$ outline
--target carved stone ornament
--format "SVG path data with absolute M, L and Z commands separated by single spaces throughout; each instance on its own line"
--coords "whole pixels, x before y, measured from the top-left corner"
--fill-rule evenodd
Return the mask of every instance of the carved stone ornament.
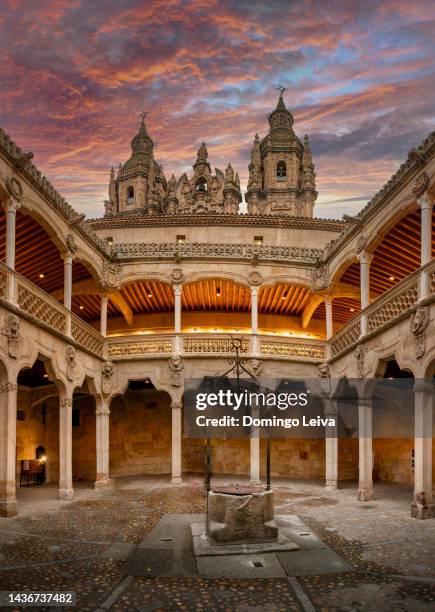
M 75 244 L 75 240 L 73 235 L 72 234 L 68 234 L 66 238 L 66 245 L 67 251 L 69 255 L 75 255 L 78 249 L 77 245 Z
M 59 404 L 60 408 L 68 408 L 72 407 L 72 398 L 68 397 L 66 398 L 64 398 L 60 399 Z
M 17 356 L 19 344 L 23 339 L 19 332 L 20 325 L 20 321 L 18 317 L 12 314 L 8 314 L 5 319 L 1 334 L 7 338 L 8 350 L 8 355 L 12 358 L 16 358 Z
M 358 345 L 355 350 L 355 356 L 357 368 L 358 378 L 362 379 L 363 377 L 364 379 L 364 365 L 365 361 L 366 349 L 363 345 Z
M 98 407 L 97 407 L 95 412 L 96 416 L 108 416 L 110 415 L 110 411 L 107 405 L 104 404 Z
M 76 351 L 74 347 L 70 345 L 66 347 L 66 369 L 67 377 L 69 381 L 73 381 L 75 379 L 76 375 L 77 364 L 76 357 Z
M 261 360 L 256 358 L 253 358 L 248 361 L 247 365 L 250 372 L 257 380 L 260 377 L 262 370 L 263 365 Z
M 23 189 L 21 183 L 14 177 L 10 177 L 6 179 L 6 188 L 11 197 L 18 201 L 21 201 L 23 194 Z
M 325 362 L 318 365 L 319 372 L 319 377 L 323 379 L 328 379 L 331 377 L 329 365 L 329 364 Z
M 359 254 L 365 250 L 367 243 L 367 239 L 365 236 L 361 235 L 358 239 L 357 241 L 356 248 L 358 254 Z
M 411 318 L 411 331 L 415 338 L 415 355 L 417 359 L 419 359 L 424 356 L 426 347 L 425 344 L 425 332 L 429 324 L 429 310 L 428 306 L 422 306 L 418 307 L 415 313 Z
M 171 273 L 171 278 L 173 282 L 177 282 L 178 283 L 183 281 L 184 276 L 183 272 L 181 268 L 174 268 Z
M 114 364 L 109 361 L 104 361 L 102 368 L 102 391 L 103 395 L 109 395 L 112 389 L 115 370 Z
M 253 271 L 249 273 L 249 280 L 251 285 L 258 285 L 261 281 L 261 274 L 257 271 Z
M 120 265 L 114 262 L 108 261 L 104 261 L 103 265 L 102 280 L 102 286 L 109 288 L 119 288 L 121 281 L 121 270 Z
M 173 387 L 177 387 L 181 386 L 183 382 L 183 376 L 182 374 L 184 369 L 184 365 L 182 357 L 178 355 L 174 355 L 169 358 L 168 363 L 168 367 L 170 371 L 170 381 Z
M 329 276 L 328 269 L 327 265 L 318 265 L 313 269 L 312 276 L 312 285 L 314 290 L 319 291 L 327 288 L 329 284 Z
M 426 172 L 422 172 L 416 179 L 412 190 L 413 194 L 417 197 L 419 197 L 423 195 L 426 191 L 429 185 L 429 177 L 427 173 Z
M 17 383 L 7 382 L 6 383 L 0 384 L 0 393 L 7 393 L 15 391 L 17 391 L 18 387 L 18 385 Z

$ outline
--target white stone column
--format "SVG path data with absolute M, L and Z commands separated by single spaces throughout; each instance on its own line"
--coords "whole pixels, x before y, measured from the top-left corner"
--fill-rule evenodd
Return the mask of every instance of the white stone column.
M 11 271 L 15 271 L 16 232 L 16 215 L 17 211 L 20 206 L 19 202 L 13 198 L 9 198 L 4 204 L 6 219 L 6 258 L 5 263 Z M 16 302 L 16 288 L 15 275 L 11 272 L 8 276 L 7 298 L 12 302 Z
M 66 327 L 66 333 L 69 337 L 72 335 L 71 326 L 71 319 L 72 295 L 72 277 L 73 255 L 69 252 L 67 252 L 64 257 L 64 306 L 69 312 L 67 316 Z
M 181 354 L 181 340 L 180 336 L 181 332 L 181 300 L 182 284 L 174 284 L 173 288 L 174 290 L 174 323 L 175 341 L 175 345 L 174 350 L 175 354 Z
M 96 479 L 94 488 L 99 490 L 108 488 L 112 485 L 109 476 L 109 435 L 110 413 L 106 400 L 102 399 L 97 400 L 96 415 Z
M 182 481 L 182 404 L 179 402 L 172 402 L 171 406 L 172 412 L 172 444 L 171 451 L 172 459 L 171 482 L 173 484 L 180 484 Z
M 258 287 L 254 286 L 250 286 L 251 296 L 251 323 L 252 345 L 252 352 L 254 356 L 259 356 L 259 351 L 258 328 Z
M 334 426 L 326 426 L 325 431 L 325 488 L 329 490 L 334 490 L 338 488 L 338 428 L 337 419 L 338 415 L 337 402 L 334 400 L 326 400 L 325 414 L 325 418 L 332 418 L 336 421 Z
M 251 484 L 260 484 L 260 442 L 259 427 L 253 427 L 251 431 L 250 444 L 250 480 Z M 258 405 L 251 405 L 252 416 L 255 420 L 260 417 L 260 411 Z
M 373 461 L 372 438 L 372 407 L 371 400 L 367 398 L 362 398 L 358 400 L 358 420 L 359 426 L 358 430 L 359 442 L 359 476 L 358 499 L 361 501 L 369 501 L 373 499 Z
M 365 252 L 361 252 L 358 256 L 360 263 L 360 288 L 361 310 L 363 310 L 370 304 L 370 288 L 369 269 L 373 256 Z M 361 314 L 361 337 L 367 333 L 367 319 L 365 314 Z
M 434 388 L 431 382 L 426 382 L 421 380 L 417 380 L 414 387 L 415 417 L 414 467 L 414 499 L 411 508 L 411 515 L 415 518 L 423 519 L 435 516 L 435 508 L 432 497 L 432 464 L 433 406 Z
M 101 297 L 101 301 L 100 324 L 100 332 L 102 336 L 106 337 L 107 335 L 107 321 L 108 299 L 108 295 L 106 294 L 102 294 Z
M 62 391 L 59 395 L 59 499 L 64 500 L 72 500 L 74 497 L 72 478 L 72 392 L 68 391 Z
M 326 323 L 326 339 L 328 340 L 332 337 L 333 333 L 333 327 L 332 304 L 332 297 L 326 297 L 325 300 Z
M 434 200 L 426 193 L 417 200 L 421 210 L 421 266 L 424 266 L 431 261 L 432 257 L 432 210 Z M 421 273 L 420 282 L 420 300 L 429 296 L 429 277 L 426 271 Z
M 9 382 L 0 383 L 0 516 L 7 517 L 13 516 L 17 514 L 16 488 L 16 423 L 17 401 L 17 384 Z

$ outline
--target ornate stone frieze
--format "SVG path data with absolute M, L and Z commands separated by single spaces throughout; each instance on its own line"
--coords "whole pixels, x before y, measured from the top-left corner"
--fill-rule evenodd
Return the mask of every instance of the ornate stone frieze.
M 20 319 L 16 315 L 12 314 L 7 314 L 5 318 L 1 333 L 7 338 L 8 353 L 9 357 L 16 359 L 17 357 L 19 346 L 23 339 L 19 331 L 20 329 Z
M 256 254 L 263 261 L 276 261 L 314 263 L 321 257 L 323 250 L 305 247 L 292 247 L 267 245 L 212 243 L 185 243 L 181 244 L 171 243 L 119 243 L 115 246 L 118 259 L 146 258 L 173 259 L 177 253 L 184 259 L 210 258 L 223 259 L 252 260 Z
M 114 381 L 115 367 L 113 363 L 109 361 L 104 361 L 102 368 L 102 389 L 103 395 L 109 395 L 112 389 Z
M 325 264 L 319 264 L 317 259 L 316 265 L 312 270 L 312 286 L 315 291 L 321 291 L 325 289 L 329 286 L 329 277 L 328 266 Z
M 181 386 L 183 382 L 183 377 L 184 363 L 182 357 L 178 355 L 174 355 L 169 358 L 168 362 L 169 374 L 170 382 L 172 386 L 177 387 Z
M 425 353 L 425 332 L 429 324 L 429 306 L 420 306 L 411 317 L 410 327 L 415 339 L 415 355 L 418 360 L 423 357 Z

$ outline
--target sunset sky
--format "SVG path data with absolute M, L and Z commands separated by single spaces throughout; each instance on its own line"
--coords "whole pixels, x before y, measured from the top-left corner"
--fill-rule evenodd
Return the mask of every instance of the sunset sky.
M 297 135 L 310 134 L 319 194 L 314 215 L 337 218 L 360 209 L 400 165 L 410 148 L 417 145 L 435 126 L 435 2 L 431 0 L 334 1 L 234 0 L 2 0 L 0 16 L 0 124 L 22 149 L 34 151 L 34 163 L 78 211 L 100 217 L 107 191 L 110 166 L 123 162 L 130 156 L 130 140 L 137 131 L 141 110 L 148 110 L 147 127 L 156 145 L 155 158 L 162 163 L 167 178 L 190 169 L 201 141 L 206 141 L 212 166 L 224 169 L 229 161 L 238 172 L 245 187 L 251 146 L 256 132 L 263 136 L 267 130 L 267 114 L 276 106 L 278 82 L 286 86 L 285 101 L 294 116 Z

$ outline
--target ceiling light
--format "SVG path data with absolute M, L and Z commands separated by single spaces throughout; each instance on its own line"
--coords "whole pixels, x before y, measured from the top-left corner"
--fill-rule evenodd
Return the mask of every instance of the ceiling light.
M 149 298 L 153 297 L 152 296 L 152 293 L 148 293 L 147 296 Z
M 216 296 L 219 297 L 221 296 L 221 291 L 219 287 L 216 289 Z
M 350 312 L 354 312 L 355 309 L 354 308 L 350 308 Z
M 84 308 L 83 304 L 82 306 L 81 304 L 79 307 L 80 310 L 83 310 Z
M 43 376 L 43 378 L 48 378 L 48 374 L 45 373 Z
M 282 297 L 281 299 L 284 300 L 288 299 L 287 298 L 287 294 L 285 293 Z
M 389 280 L 392 281 L 396 280 L 395 279 L 395 277 L 393 276 L 389 276 Z
M 39 278 L 43 279 L 45 276 L 45 274 L 44 273 L 40 273 L 39 276 Z

